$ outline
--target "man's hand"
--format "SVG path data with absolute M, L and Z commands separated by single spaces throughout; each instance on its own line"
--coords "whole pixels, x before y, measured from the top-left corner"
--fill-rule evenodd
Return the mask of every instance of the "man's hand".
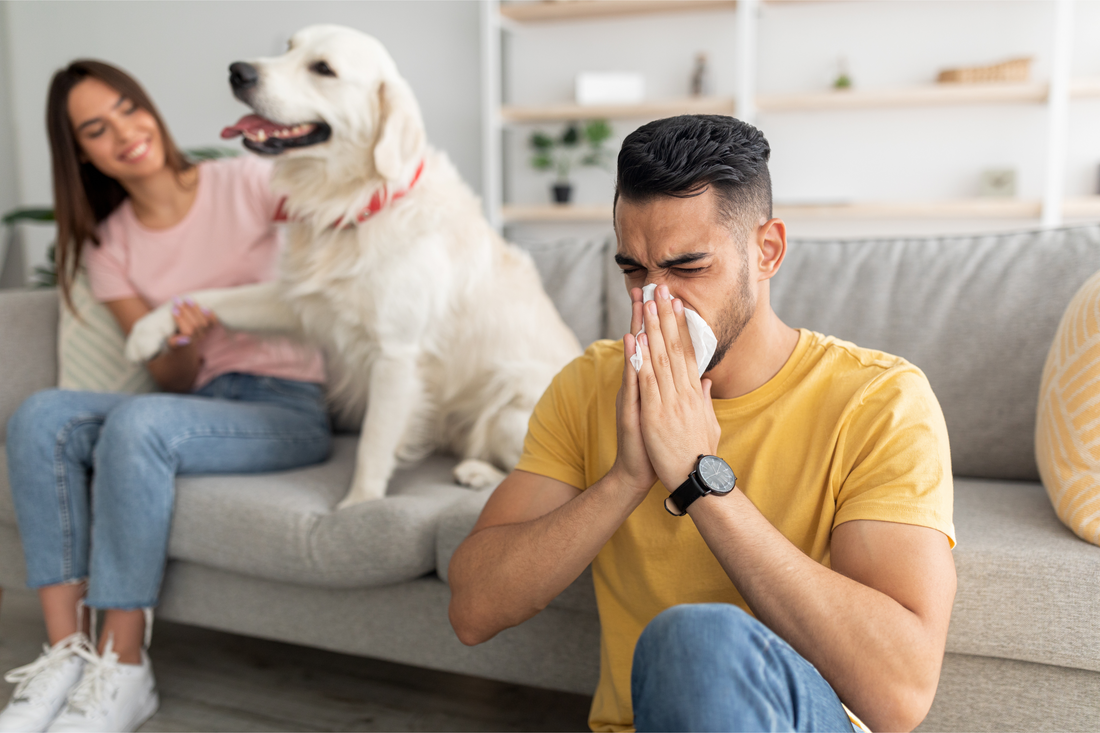
M 650 463 L 667 490 L 673 491 L 687 479 L 699 455 L 715 453 L 721 436 L 721 429 L 711 403 L 711 380 L 700 379 L 682 302 L 671 298 L 668 288 L 662 284 L 656 289 L 654 301 L 641 305 L 641 290 L 632 291 L 635 313 L 642 309 L 645 328 L 637 346 L 644 359 L 636 381 L 639 398 L 641 434 Z M 625 375 L 623 392 L 628 390 Z M 620 421 L 625 412 L 620 408 Z
M 617 420 L 617 451 L 616 460 L 611 470 L 623 484 L 642 494 L 647 493 L 657 479 L 643 440 L 639 395 L 639 375 L 630 360 L 638 347 L 635 336 L 643 324 L 642 289 L 635 288 L 631 291 L 632 303 L 632 317 L 630 331 L 624 338 L 624 364 L 622 385 L 616 398 Z

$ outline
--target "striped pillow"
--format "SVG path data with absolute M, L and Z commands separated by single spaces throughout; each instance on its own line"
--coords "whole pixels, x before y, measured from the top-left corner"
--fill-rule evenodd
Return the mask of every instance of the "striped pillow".
M 145 366 L 128 363 L 123 354 L 125 338 L 117 321 L 106 307 L 94 299 L 84 271 L 80 271 L 74 281 L 71 294 L 78 317 L 62 303 L 60 321 L 58 346 L 59 360 L 59 387 L 66 389 L 107 392 L 142 393 L 156 391 L 156 385 Z
M 1044 368 L 1039 399 L 1036 434 L 1036 455 L 1041 477 L 1060 519 L 1082 539 L 1100 546 L 1100 271 L 1089 278 L 1076 294 L 1064 313 Z

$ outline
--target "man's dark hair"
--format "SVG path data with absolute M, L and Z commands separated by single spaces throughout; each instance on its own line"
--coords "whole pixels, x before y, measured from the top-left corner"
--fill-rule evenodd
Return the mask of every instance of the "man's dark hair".
M 731 228 L 742 231 L 741 240 L 754 229 L 761 217 L 770 219 L 772 215 L 771 181 L 767 164 L 770 156 L 770 146 L 762 133 L 750 124 L 728 116 L 710 115 L 684 115 L 651 122 L 637 129 L 625 139 L 619 153 L 615 197 L 616 205 L 620 197 L 634 202 L 643 203 L 659 196 L 685 198 L 702 194 L 708 188 L 713 188 L 719 202 L 719 213 Z

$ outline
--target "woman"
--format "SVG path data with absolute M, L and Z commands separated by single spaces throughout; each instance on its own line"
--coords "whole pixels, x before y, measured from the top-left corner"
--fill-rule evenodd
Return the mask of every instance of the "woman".
M 51 82 L 47 109 L 58 232 L 58 273 L 66 303 L 78 265 L 84 265 L 93 294 L 112 312 L 125 332 L 149 310 L 173 298 L 178 333 L 147 367 L 165 394 L 128 395 L 48 390 L 29 397 L 9 422 L 7 444 L 10 479 L 28 570 L 28 585 L 38 589 L 51 646 L 36 661 L 7 675 L 17 686 L 11 702 L 0 714 L 0 730 L 133 730 L 155 712 L 158 700 L 146 647 L 166 557 L 176 474 L 274 471 L 319 462 L 329 454 L 331 438 L 322 392 L 323 370 L 318 354 L 282 341 L 263 341 L 221 330 L 214 315 L 177 296 L 200 288 L 234 286 L 273 278 L 279 241 L 272 221 L 278 204 L 267 189 L 269 166 L 251 157 L 191 164 L 181 155 L 152 103 L 138 83 L 120 69 L 84 59 L 57 73 Z M 104 610 L 100 639 L 89 639 L 85 606 Z

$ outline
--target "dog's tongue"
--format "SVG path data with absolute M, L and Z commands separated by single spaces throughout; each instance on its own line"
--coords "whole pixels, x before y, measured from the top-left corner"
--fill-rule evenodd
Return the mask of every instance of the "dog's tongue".
M 221 133 L 221 138 L 228 139 L 250 132 L 254 132 L 262 130 L 269 132 L 283 128 L 280 126 L 260 116 L 254 114 L 250 114 L 243 117 L 235 124 L 224 128 Z

